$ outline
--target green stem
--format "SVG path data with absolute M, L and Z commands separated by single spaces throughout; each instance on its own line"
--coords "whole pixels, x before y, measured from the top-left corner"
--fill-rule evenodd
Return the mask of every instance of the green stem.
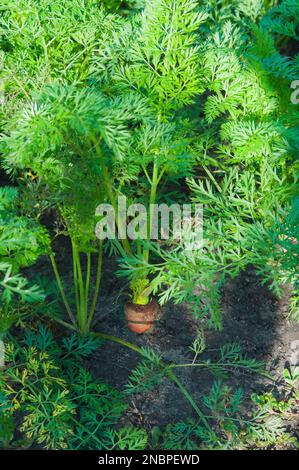
M 88 318 L 88 326 L 90 329 L 90 326 L 92 322 L 97 301 L 99 293 L 101 280 L 102 265 L 103 253 L 103 240 L 100 240 L 99 245 L 99 249 L 98 260 L 97 269 L 96 282 L 93 300 L 92 303 Z
M 144 356 L 144 353 L 141 348 L 140 348 L 132 343 L 126 341 L 113 335 L 102 333 L 96 332 L 98 333 L 91 333 L 92 336 L 95 336 L 105 340 L 111 341 L 115 342 L 132 350 L 143 356 Z
M 66 309 L 71 320 L 74 326 L 76 326 L 76 322 L 73 314 L 69 305 L 67 298 L 65 294 L 57 266 L 55 259 L 53 255 L 50 255 L 50 258 L 55 276 L 61 295 Z
M 87 313 L 88 311 L 89 291 L 90 284 L 91 268 L 91 253 L 87 253 L 87 270 L 86 275 L 85 294 L 85 309 Z
M 85 333 L 86 332 L 87 320 L 87 314 L 85 306 L 85 289 L 84 284 L 81 264 L 80 253 L 76 246 L 75 247 L 75 262 L 77 274 L 78 289 L 79 295 L 79 309 L 77 312 L 78 321 L 79 329 L 81 333 Z
M 197 405 L 192 397 L 179 379 L 173 371 L 168 368 L 169 366 L 164 365 L 167 371 L 167 376 L 171 381 L 175 383 L 197 414 L 207 429 L 211 432 L 211 428 L 204 414 Z M 136 352 L 145 358 L 145 355 L 142 349 L 138 347 L 131 343 L 109 334 L 101 333 L 92 333 L 92 335 L 100 338 L 118 343 L 123 346 L 127 347 Z
M 159 181 L 158 171 L 158 167 L 156 163 L 154 163 L 153 168 L 153 172 L 151 182 L 151 187 L 149 203 L 149 213 L 148 217 L 147 236 L 148 240 L 152 239 L 151 238 L 151 234 L 153 221 L 153 210 L 154 210 L 153 206 L 155 203 L 157 190 L 157 186 Z M 143 259 L 147 264 L 149 260 L 149 249 L 145 248 L 143 252 Z
M 167 370 L 167 375 L 168 379 L 175 383 L 196 413 L 207 429 L 211 432 L 211 428 L 204 414 L 197 405 L 192 397 L 176 375 L 172 370 L 169 370 L 169 366 L 164 365 Z M 91 336 L 97 337 L 106 340 L 115 342 L 136 352 L 143 357 L 146 357 L 142 349 L 129 342 L 110 334 L 102 333 L 90 333 Z M 72 325 L 66 325 L 68 328 L 73 330 Z
M 119 219 L 118 215 L 118 206 L 111 182 L 110 180 L 108 171 L 106 166 L 104 164 L 103 168 L 103 172 L 105 184 L 110 202 L 113 207 L 116 219 L 116 223 L 119 233 L 121 242 L 127 254 L 132 254 L 132 252 L 130 244 L 126 236 L 124 228 L 121 220 Z
M 55 318 L 54 320 L 58 323 L 67 328 L 75 332 L 78 332 L 78 330 L 77 326 L 66 322 L 58 318 Z M 53 320 L 53 318 L 51 319 Z
M 169 379 L 175 383 L 185 397 L 189 402 L 205 426 L 208 430 L 212 430 L 205 416 L 198 406 L 197 405 L 192 397 L 182 383 L 178 378 L 173 372 L 173 371 L 168 370 L 167 373 Z
M 123 246 L 116 237 L 113 242 L 114 242 L 115 245 L 121 256 L 125 258 L 127 255 L 127 253 Z
M 110 202 L 114 209 L 116 219 L 116 223 L 121 238 L 121 242 L 125 250 L 126 254 L 132 254 L 131 246 L 124 232 L 121 222 L 118 218 L 118 205 L 115 197 L 114 190 L 114 186 L 112 182 L 106 165 L 102 162 L 103 179 L 107 192 Z M 102 159 L 102 152 L 98 141 L 96 138 L 92 138 L 96 153 L 99 158 Z
M 141 246 L 140 241 L 138 238 L 136 241 L 137 250 L 137 254 L 139 258 L 140 258 L 142 254 L 142 250 Z
M 78 277 L 76 261 L 76 248 L 72 240 L 72 247 L 73 267 L 73 279 L 75 292 L 76 306 L 77 316 L 80 309 L 79 294 L 78 281 Z
M 218 369 L 230 371 L 234 368 L 243 369 L 253 372 L 254 371 L 255 373 L 268 378 L 268 379 L 272 379 L 273 377 L 268 373 L 261 370 L 254 370 L 249 367 L 251 366 L 241 365 L 243 364 L 229 363 L 219 363 L 221 362 L 213 364 L 211 363 L 191 363 L 177 364 L 173 364 L 169 367 L 172 369 L 174 368 L 195 367 L 202 367 L 207 368 L 211 370 L 217 370 Z
M 102 442 L 96 437 L 95 432 L 96 431 L 92 432 L 77 419 L 70 415 L 70 419 L 73 421 L 76 426 L 78 426 L 86 432 L 89 436 L 89 437 L 93 438 L 100 448 L 103 446 L 103 442 Z M 81 440 L 80 445 L 81 447 L 82 442 Z M 76 449 L 78 448 L 74 449 L 72 450 L 78 450 Z M 108 450 L 107 447 L 106 449 Z

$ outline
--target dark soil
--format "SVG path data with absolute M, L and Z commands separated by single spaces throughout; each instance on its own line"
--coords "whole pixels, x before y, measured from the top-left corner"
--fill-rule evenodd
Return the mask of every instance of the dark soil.
M 284 45 L 285 46 L 281 49 L 281 53 L 285 56 L 290 57 L 295 57 L 299 52 L 299 42 L 296 40 L 292 38 Z
M 230 374 L 228 384 L 235 388 L 242 387 L 248 397 L 254 392 L 262 392 L 274 389 L 279 396 L 281 390 L 283 369 L 289 364 L 292 342 L 299 339 L 299 324 L 286 319 L 289 307 L 287 290 L 282 299 L 277 300 L 266 287 L 262 286 L 254 271 L 250 270 L 229 283 L 223 293 L 222 301 L 223 317 L 223 330 L 219 332 L 206 330 L 206 340 L 207 350 L 204 358 L 216 358 L 220 346 L 229 342 L 238 342 L 248 356 L 264 362 L 267 370 L 276 378 L 275 384 L 264 377 L 239 373 Z M 108 297 L 102 304 L 102 314 L 108 310 L 105 320 L 98 325 L 98 330 L 120 337 L 141 347 L 150 347 L 160 354 L 167 361 L 178 363 L 190 362 L 193 357 L 189 347 L 195 338 L 199 327 L 205 327 L 204 322 L 195 319 L 188 305 L 174 305 L 170 303 L 162 308 L 162 316 L 152 333 L 138 336 L 128 331 L 124 322 L 122 307 L 122 302 L 110 305 Z M 150 430 L 155 426 L 163 427 L 168 424 L 177 422 L 193 416 L 193 410 L 174 384 L 165 379 L 161 385 L 153 391 L 133 396 L 130 400 L 130 406 L 124 418 L 124 424 L 142 425 Z M 89 364 L 89 368 L 97 378 L 101 378 L 116 387 L 121 388 L 126 384 L 131 371 L 138 363 L 140 359 L 136 353 L 115 343 L 105 343 Z M 180 368 L 179 376 L 197 402 L 201 402 L 202 394 L 209 392 L 214 379 L 200 368 Z M 117 285 L 115 293 L 119 292 Z
M 122 280 L 110 275 L 118 266 L 108 257 L 104 264 L 104 273 L 102 283 L 102 295 L 98 303 L 95 330 L 111 334 L 142 347 L 148 347 L 161 354 L 165 361 L 176 363 L 191 362 L 193 357 L 189 347 L 197 334 L 198 328 L 205 328 L 207 350 L 203 358 L 216 358 L 220 346 L 229 342 L 238 342 L 248 356 L 264 362 L 266 369 L 274 376 L 275 382 L 261 376 L 237 372 L 230 374 L 226 383 L 234 388 L 242 387 L 248 399 L 253 392 L 273 391 L 279 398 L 283 389 L 282 372 L 289 364 L 291 356 L 291 346 L 294 341 L 299 340 L 299 324 L 288 319 L 289 303 L 289 293 L 287 289 L 281 299 L 275 298 L 268 288 L 262 285 L 254 270 L 250 269 L 228 283 L 222 294 L 223 330 L 218 332 L 207 329 L 205 322 L 195 318 L 189 306 L 168 304 L 162 308 L 162 314 L 153 331 L 143 335 L 137 335 L 128 331 L 124 320 L 123 305 L 126 298 L 127 287 Z M 194 416 L 193 409 L 174 384 L 165 379 L 155 390 L 128 397 L 129 407 L 121 423 L 126 426 L 130 424 L 142 426 L 150 432 L 154 426 L 163 427 Z M 139 363 L 140 357 L 137 353 L 119 344 L 106 341 L 102 346 L 85 365 L 95 377 L 103 380 L 119 389 L 123 389 L 133 368 Z M 203 393 L 208 393 L 214 380 L 209 373 L 195 367 L 176 369 L 178 375 L 200 407 Z M 68 245 L 60 245 L 58 261 L 66 282 L 71 281 L 71 267 L 65 263 L 65 259 L 70 260 Z M 49 263 L 40 262 L 34 270 L 40 275 L 51 276 Z M 299 421 L 294 418 L 291 428 L 295 431 Z

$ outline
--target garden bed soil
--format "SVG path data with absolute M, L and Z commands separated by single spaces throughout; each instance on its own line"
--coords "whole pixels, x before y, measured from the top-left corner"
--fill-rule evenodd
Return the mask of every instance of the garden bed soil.
M 289 297 L 287 289 L 282 299 L 277 300 L 266 287 L 262 285 L 252 269 L 229 282 L 222 294 L 223 330 L 218 332 L 205 329 L 207 350 L 204 357 L 216 358 L 220 346 L 229 342 L 237 342 L 248 356 L 264 362 L 267 370 L 277 379 L 275 383 L 262 376 L 237 372 L 230 374 L 226 383 L 235 388 L 242 387 L 248 399 L 253 392 L 262 393 L 273 389 L 278 398 L 283 390 L 282 372 L 289 365 L 292 353 L 291 348 L 294 341 L 299 340 L 299 324 L 287 319 L 289 307 Z M 162 308 L 162 315 L 153 333 L 138 336 L 127 330 L 123 317 L 122 303 L 117 306 L 113 305 L 103 325 L 98 325 L 98 330 L 120 337 L 141 347 L 151 348 L 161 355 L 167 361 L 178 363 L 190 362 L 192 354 L 189 348 L 196 336 L 198 328 L 205 327 L 205 322 L 195 319 L 189 305 L 174 305 L 170 303 Z M 170 423 L 175 423 L 193 416 L 193 410 L 174 384 L 165 379 L 162 384 L 155 390 L 129 397 L 129 407 L 123 420 L 123 424 L 142 425 L 149 431 L 155 426 L 164 427 Z M 132 369 L 137 365 L 140 358 L 136 353 L 118 344 L 109 342 L 104 344 L 88 365 L 90 369 L 97 378 L 101 378 L 116 387 L 121 388 L 125 385 Z M 192 396 L 200 403 L 202 394 L 209 392 L 214 378 L 200 368 L 184 368 L 176 371 Z M 292 422 L 293 429 L 298 428 L 299 417 Z
M 116 336 L 141 347 L 151 348 L 162 356 L 166 362 L 180 363 L 189 362 L 193 357 L 189 347 L 196 336 L 199 328 L 205 328 L 206 348 L 203 358 L 216 358 L 220 346 L 229 342 L 237 342 L 248 356 L 264 362 L 266 368 L 275 378 L 274 382 L 263 376 L 245 374 L 240 372 L 230 373 L 226 383 L 234 388 L 242 387 L 247 398 L 254 392 L 261 393 L 272 390 L 277 397 L 282 395 L 284 384 L 282 377 L 283 369 L 290 365 L 293 343 L 299 340 L 299 324 L 288 318 L 290 293 L 286 288 L 283 296 L 278 300 L 255 274 L 254 269 L 250 269 L 228 282 L 222 293 L 223 331 L 215 331 L 207 329 L 206 321 L 195 318 L 189 304 L 175 305 L 170 302 L 162 308 L 162 314 L 153 331 L 142 335 L 136 335 L 128 330 L 124 316 L 123 308 L 128 288 L 123 281 L 110 275 L 118 266 L 108 257 L 104 263 L 101 297 L 97 304 L 95 330 Z M 175 385 L 164 378 L 162 382 L 155 390 L 128 396 L 129 405 L 121 423 L 124 427 L 128 425 L 143 426 L 149 433 L 157 425 L 161 430 L 166 426 L 195 416 L 192 408 Z M 85 365 L 97 379 L 102 379 L 117 389 L 123 389 L 133 368 L 139 363 L 140 357 L 137 353 L 117 343 L 105 341 Z M 209 373 L 195 367 L 176 369 L 178 375 L 195 400 L 200 404 L 202 395 L 209 392 L 214 379 Z M 61 246 L 57 260 L 66 282 L 71 282 L 71 266 L 67 266 L 64 260 L 70 259 L 67 246 Z M 38 275 L 52 276 L 49 263 L 41 261 L 33 268 Z M 295 415 L 289 425 L 290 429 L 295 433 L 299 423 L 299 416 Z

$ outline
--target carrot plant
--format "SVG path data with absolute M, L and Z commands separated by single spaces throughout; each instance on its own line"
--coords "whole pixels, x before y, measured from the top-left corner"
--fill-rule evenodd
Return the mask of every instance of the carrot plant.
M 115 252 L 121 259 L 120 273 L 129 278 L 133 302 L 143 306 L 157 293 L 161 304 L 171 299 L 178 303 L 188 300 L 196 312 L 209 317 L 211 326 L 221 328 L 220 288 L 226 280 L 251 263 L 278 294 L 281 283 L 291 282 L 294 292 L 294 311 L 298 300 L 298 107 L 290 102 L 292 81 L 298 79 L 298 53 L 286 58 L 289 39 L 298 40 L 298 0 L 271 1 L 175 0 L 98 1 L 94 0 L 3 0 L 0 7 L 0 89 L 1 163 L 19 185 L 19 189 L 0 189 L 0 340 L 16 321 L 15 297 L 23 301 L 43 301 L 45 295 L 22 276 L 18 270 L 33 263 L 41 253 L 48 253 L 69 322 L 59 322 L 82 335 L 65 337 L 59 345 L 44 327 L 17 340 L 10 337 L 5 358 L 14 365 L 1 371 L 0 441 L 7 447 L 14 444 L 14 416 L 21 421 L 21 430 L 28 442 L 51 448 L 143 449 L 148 442 L 144 430 L 116 427 L 125 408 L 123 395 L 93 378 L 80 364 L 98 345 L 94 338 L 114 341 L 142 355 L 142 361 L 130 375 L 125 394 L 147 392 L 166 378 L 176 385 L 193 409 L 196 419 L 169 426 L 159 437 L 166 450 L 187 447 L 191 449 L 272 446 L 279 440 L 284 445 L 292 439 L 275 413 L 290 410 L 297 399 L 292 386 L 292 399 L 280 404 L 270 393 L 251 397 L 255 406 L 250 417 L 243 415 L 242 390 L 234 390 L 217 380 L 198 405 L 175 371 L 196 367 L 218 377 L 240 371 L 264 374 L 261 364 L 244 356 L 237 344 L 225 345 L 210 360 L 200 355 L 206 354 L 204 337 L 200 333 L 190 348 L 193 353 L 185 363 L 169 363 L 152 350 L 144 349 L 105 333 L 92 333 L 100 291 L 104 253 Z M 185 250 L 184 240 L 152 241 L 155 203 L 176 203 L 202 204 L 205 208 L 204 247 L 198 250 Z M 128 203 L 142 203 L 147 209 L 145 237 L 131 241 L 118 209 L 125 196 Z M 69 236 L 71 247 L 72 286 L 66 286 L 50 241 L 61 235 Z M 113 206 L 117 235 L 114 240 L 99 240 L 96 235 L 97 207 L 101 202 Z M 55 211 L 56 225 L 47 232 L 35 221 L 47 216 L 49 208 Z M 285 372 L 289 384 L 298 378 Z M 0 345 L 0 360 L 4 353 Z
M 22 302 L 35 302 L 44 300 L 44 295 L 41 289 L 36 284 L 32 285 L 24 276 L 19 273 L 20 269 L 32 265 L 38 258 L 42 254 L 49 252 L 49 239 L 44 229 L 38 224 L 18 214 L 17 206 L 20 202 L 17 189 L 3 186 L 0 190 L 0 237 L 1 241 L 0 256 L 0 297 L 1 301 L 0 316 L 0 339 L 2 339 L 11 326 L 17 323 L 20 319 L 18 316 L 18 308 L 15 301 L 17 299 Z
M 134 202 L 143 202 L 147 208 L 147 241 L 137 240 L 134 248 L 126 252 L 126 262 L 138 266 L 138 276 L 131 275 L 131 284 L 134 302 L 143 304 L 148 302 L 156 281 L 148 278 L 148 264 L 150 260 L 151 246 L 150 242 L 152 233 L 155 203 L 159 201 L 164 192 L 159 189 L 169 181 L 178 180 L 191 173 L 195 162 L 194 155 L 188 150 L 194 124 L 186 112 L 188 106 L 192 105 L 197 95 L 202 91 L 197 41 L 197 31 L 206 20 L 207 16 L 204 11 L 198 10 L 197 5 L 193 0 L 183 1 L 179 0 L 174 4 L 161 0 L 146 2 L 141 15 L 135 17 L 130 26 L 125 32 L 121 31 L 116 38 L 116 43 L 109 46 L 106 56 L 106 66 L 111 68 L 114 88 L 123 92 L 135 91 L 147 104 L 153 117 L 143 125 L 138 134 L 138 140 L 133 144 L 134 159 L 128 158 L 128 172 L 137 167 L 138 189 L 142 197 L 136 198 L 139 192 L 132 193 L 132 189 L 128 187 L 128 194 Z M 120 60 L 115 57 L 116 51 L 120 56 Z
M 160 300 L 164 302 L 171 298 L 178 302 L 188 299 L 211 316 L 219 327 L 219 287 L 227 275 L 234 275 L 249 262 L 249 229 L 261 220 L 270 228 L 273 213 L 278 216 L 296 191 L 296 136 L 299 112 L 290 102 L 290 83 L 297 71 L 297 58 L 287 61 L 281 56 L 276 36 L 268 30 L 267 21 L 257 24 L 269 6 L 269 2 L 205 2 L 200 9 L 194 0 L 144 2 L 144 9 L 126 18 L 108 14 L 94 2 L 87 2 L 84 14 L 77 5 L 64 0 L 62 11 L 55 3 L 31 1 L 33 15 L 26 16 L 22 1 L 10 10 L 5 2 L 2 13 L 4 59 L 2 73 L 8 109 L 21 108 L 4 116 L 5 137 L 1 138 L 6 167 L 14 173 L 30 169 L 48 193 L 51 204 L 58 209 L 64 229 L 71 239 L 75 302 L 74 310 L 66 294 L 53 255 L 51 260 L 66 308 L 74 327 L 85 333 L 91 328 L 100 285 L 103 245 L 94 235 L 96 205 L 108 201 L 118 215 L 119 196 L 126 196 L 129 203 L 141 202 L 147 207 L 146 240 L 129 240 L 122 220 L 116 215 L 117 237 L 112 244 L 122 258 L 122 271 L 131 281 L 134 302 L 146 304 L 150 295 L 162 289 Z M 153 224 L 153 207 L 156 202 L 190 202 L 189 190 L 193 202 L 206 205 L 205 248 L 189 254 L 178 241 L 165 247 L 151 240 Z M 98 252 L 97 275 L 93 286 L 91 264 L 93 252 Z M 62 14 L 65 27 L 56 35 Z M 24 41 L 26 45 L 26 65 L 22 58 Z M 10 73 L 13 64 L 17 64 L 15 78 Z M 75 36 L 68 32 L 75 26 L 79 29 Z M 23 20 L 22 33 L 16 26 Z M 13 94 L 17 88 L 21 96 Z
M 152 448 L 197 450 L 202 449 L 210 450 L 266 448 L 277 445 L 283 448 L 288 447 L 297 448 L 296 438 L 289 433 L 283 421 L 288 415 L 288 410 L 295 410 L 298 392 L 292 386 L 288 386 L 289 390 L 281 400 L 277 401 L 271 393 L 259 395 L 255 393 L 250 396 L 251 400 L 246 402 L 244 390 L 238 388 L 234 390 L 226 384 L 227 377 L 239 370 L 246 374 L 256 373 L 270 377 L 268 373 L 264 371 L 261 363 L 249 358 L 243 354 L 239 345 L 235 344 L 224 344 L 217 353 L 213 350 L 214 359 L 208 358 L 202 359 L 202 354 L 207 353 L 204 334 L 200 331 L 190 347 L 190 362 L 165 364 L 161 356 L 148 349 L 142 349 L 144 358 L 132 372 L 125 388 L 126 393 L 130 395 L 139 394 L 160 386 L 163 378 L 171 379 L 173 371 L 188 368 L 198 368 L 211 374 L 215 379 L 208 392 L 203 394 L 199 402 L 193 402 L 193 407 L 197 414 L 196 418 L 171 424 L 163 430 L 156 427 L 152 430 L 152 440 L 150 444 Z M 248 412 L 244 415 L 244 404 Z M 284 377 L 290 376 L 284 371 Z M 281 410 L 278 414 L 273 410 Z
M 98 347 L 98 341 L 89 337 L 80 337 L 74 334 L 57 343 L 51 332 L 44 327 L 40 327 L 37 332 L 27 330 L 21 339 L 9 338 L 5 359 L 14 365 L 0 371 L 1 393 L 0 418 L 0 445 L 9 448 L 38 446 L 44 449 L 67 449 L 71 450 L 88 449 L 107 450 L 144 449 L 147 441 L 147 436 L 145 431 L 136 427 L 119 427 L 118 423 L 127 407 L 124 395 L 101 381 L 95 379 L 83 366 L 83 360 L 89 357 Z M 22 414 L 19 420 L 19 433 L 15 432 L 14 422 L 20 410 Z M 4 422 L 5 428 L 1 429 Z
M 94 89 L 77 89 L 73 86 L 58 86 L 48 86 L 35 102 L 31 104 L 18 115 L 15 122 L 10 121 L 11 131 L 10 135 L 4 142 L 4 152 L 8 150 L 10 163 L 14 160 L 15 167 L 24 168 L 29 167 L 38 175 L 47 188 L 50 200 L 59 211 L 64 229 L 71 239 L 72 247 L 73 274 L 75 297 L 75 316 L 73 313 L 62 283 L 54 255 L 50 255 L 54 271 L 66 309 L 74 326 L 82 332 L 87 332 L 90 328 L 94 314 L 100 286 L 103 249 L 103 242 L 95 238 L 95 207 L 102 201 L 106 194 L 111 194 L 111 200 L 114 201 L 114 188 L 107 167 L 112 156 L 119 163 L 130 146 L 130 134 L 127 128 L 127 122 L 137 120 L 143 105 L 131 94 L 118 98 L 109 98 Z M 96 278 L 91 299 L 89 297 L 91 289 L 91 258 L 93 252 L 98 254 Z M 86 260 L 86 271 L 83 276 L 82 259 L 83 252 Z M 123 251 L 126 246 L 124 239 L 124 248 L 118 248 Z
M 82 9 L 81 2 L 44 2 L 31 1 L 30 5 L 21 1 L 16 4 L 8 1 L 1 6 L 2 43 L 3 60 L 1 73 L 6 105 L 3 110 L 2 121 L 7 130 L 14 130 L 15 159 L 10 152 L 8 166 L 20 169 L 27 175 L 28 167 L 36 185 L 31 183 L 31 192 L 38 198 L 41 190 L 46 197 L 48 204 L 58 210 L 63 233 L 68 233 L 72 241 L 72 256 L 75 299 L 75 315 L 65 290 L 54 255 L 50 256 L 57 282 L 68 314 L 74 327 L 83 333 L 89 330 L 94 314 L 100 286 L 103 249 L 102 241 L 97 243 L 94 232 L 95 222 L 94 214 L 96 206 L 107 196 L 114 206 L 116 198 L 112 173 L 120 174 L 120 164 L 130 147 L 129 125 L 140 121 L 139 115 L 145 114 L 143 101 L 130 92 L 109 96 L 94 76 L 94 62 L 96 53 L 100 56 L 105 48 L 113 23 L 115 32 L 119 26 L 119 18 L 107 16 L 95 1 L 86 2 L 86 9 Z M 91 256 L 93 252 L 98 252 L 95 286 L 91 286 Z M 82 253 L 85 254 L 86 274 L 82 271 Z M 17 146 L 27 150 L 19 154 Z M 127 240 L 122 240 L 126 250 L 128 245 Z M 8 141 L 4 146 L 13 150 Z M 41 201 L 41 213 L 45 203 Z M 20 109 L 13 118 L 15 109 Z M 13 172 L 17 177 L 19 170 Z M 76 34 L 69 34 L 74 29 Z
M 45 299 L 44 291 L 37 285 L 31 283 L 18 271 L 22 268 L 32 265 L 40 255 L 49 252 L 49 240 L 45 231 L 40 225 L 27 219 L 19 214 L 17 206 L 20 201 L 17 189 L 3 186 L 0 190 L 0 238 L 1 242 L 0 249 L 0 299 L 1 303 L 0 310 L 0 367 L 5 366 L 5 352 L 6 348 L 5 344 L 7 335 L 10 328 L 19 324 L 24 320 L 24 305 L 41 302 Z M 9 423 L 5 421 L 5 425 L 9 426 Z
M 149 194 L 146 204 L 148 208 L 147 239 L 152 233 L 153 205 L 156 201 L 158 186 L 168 173 L 177 177 L 188 174 L 192 167 L 194 157 L 186 151 L 191 124 L 183 115 L 184 108 L 192 103 L 200 88 L 197 62 L 196 31 L 206 18 L 205 13 L 196 11 L 194 1 L 179 1 L 175 9 L 165 1 L 147 2 L 143 12 L 130 20 L 107 19 L 107 32 L 114 20 L 114 40 L 107 43 L 107 34 L 95 39 L 82 53 L 86 57 L 84 71 L 75 60 L 71 60 L 70 75 L 60 74 L 60 64 L 51 62 L 57 48 L 63 63 L 65 52 L 61 52 L 61 43 L 52 34 L 46 20 L 51 12 L 54 16 L 54 27 L 57 10 L 46 2 L 34 10 L 42 25 L 39 42 L 47 46 L 42 56 L 46 66 L 53 71 L 53 79 L 56 83 L 28 96 L 27 89 L 33 80 L 39 80 L 36 54 L 34 48 L 27 53 L 33 65 L 30 79 L 20 87 L 28 102 L 14 117 L 7 119 L 6 131 L 8 135 L 2 142 L 8 168 L 30 168 L 47 187 L 61 216 L 72 241 L 74 285 L 76 304 L 76 319 L 64 291 L 54 256 L 50 256 L 54 271 L 68 313 L 74 326 L 82 332 L 89 331 L 92 322 L 99 289 L 102 258 L 102 241 L 98 247 L 99 257 L 93 299 L 89 305 L 88 294 L 90 287 L 91 256 L 95 243 L 93 230 L 95 206 L 104 200 L 108 201 L 118 213 L 117 196 L 128 194 L 135 202 L 134 182 L 142 177 L 143 191 Z M 147 266 L 151 249 L 137 240 L 136 252 L 130 245 L 121 223 L 116 220 L 121 241 L 113 242 L 122 256 L 136 255 L 141 265 Z M 12 52 L 8 51 L 4 66 L 4 75 L 9 78 L 9 63 L 19 62 L 18 38 L 14 31 L 6 36 L 12 43 Z M 146 301 L 151 290 L 145 267 L 142 281 L 145 288 L 140 294 Z M 28 41 L 35 25 L 29 18 L 24 33 Z M 73 13 L 65 2 L 66 23 L 72 23 Z M 14 15 L 4 10 L 5 24 L 14 24 Z M 80 256 L 83 251 L 86 255 L 86 273 L 84 278 Z M 74 47 L 72 40 L 68 47 L 70 57 Z M 8 78 L 7 91 L 15 84 Z M 104 21 L 99 12 L 96 22 Z M 81 188 L 84 188 L 84 202 Z
M 298 194 L 298 146 L 296 138 L 299 121 L 298 107 L 291 102 L 291 83 L 298 72 L 298 55 L 288 61 L 280 53 L 276 34 L 268 30 L 269 24 L 275 32 L 275 21 L 269 23 L 266 19 L 259 26 L 254 22 L 262 17 L 263 9 L 256 9 L 256 15 L 245 13 L 244 5 L 228 5 L 222 10 L 220 1 L 213 8 L 210 4 L 210 15 L 206 24 L 209 34 L 204 30 L 198 34 L 200 44 L 198 54 L 204 92 L 197 99 L 195 107 L 200 111 L 195 124 L 196 136 L 189 144 L 189 150 L 195 157 L 198 168 L 198 175 L 187 179 L 192 201 L 204 205 L 204 248 L 191 253 L 186 251 L 182 243 L 173 242 L 171 246 L 151 245 L 160 261 L 147 267 L 155 280 L 155 292 L 163 286 L 159 302 L 164 303 L 171 298 L 178 303 L 187 300 L 193 304 L 196 312 L 209 315 L 214 326 L 221 327 L 220 288 L 227 276 L 234 276 L 249 264 L 255 263 L 268 280 L 271 272 L 277 280 L 283 280 L 285 270 L 294 272 L 292 267 L 296 260 L 297 238 L 294 227 L 290 229 L 289 213 L 292 199 Z M 136 276 L 139 270 L 136 264 L 124 262 L 121 271 Z M 286 15 L 290 4 L 286 3 L 269 14 L 269 18 L 280 19 L 273 13 Z M 285 250 L 281 251 L 278 245 L 288 245 L 290 264 L 282 266 L 281 259 Z M 233 14 L 238 10 L 239 14 L 233 23 Z M 273 255 L 278 263 L 273 265 Z M 269 245 L 270 236 L 274 242 Z M 286 237 L 286 224 L 289 228 Z M 291 21 L 296 21 L 296 14 Z

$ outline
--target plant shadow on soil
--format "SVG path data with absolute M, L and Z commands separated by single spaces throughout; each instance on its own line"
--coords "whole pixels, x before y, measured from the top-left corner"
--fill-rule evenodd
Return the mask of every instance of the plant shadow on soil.
M 248 356 L 264 362 L 266 368 L 276 379 L 274 389 L 279 397 L 282 384 L 282 373 L 289 360 L 291 342 L 299 338 L 299 324 L 285 320 L 289 307 L 288 292 L 278 301 L 266 286 L 262 286 L 253 269 L 250 269 L 228 283 L 222 294 L 223 330 L 218 332 L 205 329 L 206 344 L 207 348 L 202 358 L 217 359 L 219 348 L 226 343 L 237 342 Z M 152 333 L 138 336 L 127 330 L 123 317 L 122 302 L 110 310 L 112 314 L 108 314 L 102 324 L 98 326 L 98 330 L 118 336 L 141 347 L 148 347 L 160 354 L 167 362 L 178 363 L 192 362 L 193 355 L 189 348 L 196 336 L 199 328 L 205 328 L 205 321 L 195 319 L 191 308 L 187 305 L 174 305 L 170 303 L 163 307 L 161 318 Z M 123 420 L 127 424 L 143 426 L 150 430 L 155 426 L 163 427 L 194 416 L 192 408 L 174 384 L 165 379 L 157 389 L 129 397 L 129 407 Z M 130 373 L 140 360 L 136 353 L 115 343 L 105 343 L 89 364 L 89 368 L 97 378 L 101 378 L 116 387 L 121 388 L 126 384 Z M 176 372 L 195 400 L 202 408 L 202 395 L 209 392 L 215 378 L 208 372 L 198 367 L 176 369 Z M 248 399 L 252 393 L 273 389 L 273 382 L 264 377 L 236 371 L 230 374 L 225 382 L 234 389 L 242 387 Z M 115 287 L 113 298 L 121 286 Z
M 206 321 L 195 318 L 188 304 L 175 305 L 170 302 L 162 308 L 162 314 L 153 331 L 149 334 L 137 335 L 128 331 L 124 320 L 123 305 L 126 299 L 127 288 L 123 280 L 111 275 L 117 268 L 117 263 L 110 258 L 105 258 L 101 296 L 97 304 L 95 330 L 117 336 L 138 346 L 150 348 L 162 356 L 166 362 L 177 363 L 191 363 L 193 356 L 189 348 L 196 337 L 199 327 L 205 330 L 206 350 L 201 359 L 217 359 L 220 346 L 236 341 L 247 356 L 263 362 L 267 371 L 275 378 L 274 382 L 262 376 L 240 372 L 229 373 L 225 383 L 234 389 L 242 388 L 247 399 L 254 392 L 261 393 L 272 390 L 278 398 L 283 390 L 282 372 L 290 360 L 292 342 L 299 339 L 299 324 L 287 319 L 289 307 L 289 293 L 287 289 L 279 300 L 271 293 L 267 286 L 263 286 L 252 268 L 240 274 L 237 278 L 230 280 L 223 290 L 222 295 L 223 329 L 219 331 L 208 330 Z M 162 429 L 169 424 L 173 424 L 195 416 L 194 411 L 176 386 L 166 378 L 153 390 L 128 396 L 128 408 L 120 423 L 124 426 L 131 425 L 143 427 L 150 432 L 156 425 Z M 104 341 L 101 346 L 85 364 L 86 368 L 91 371 L 95 378 L 101 379 L 122 391 L 131 372 L 138 364 L 141 359 L 139 354 L 117 343 Z M 215 379 L 210 373 L 198 367 L 176 369 L 177 374 L 203 412 L 202 395 L 208 393 Z M 68 243 L 59 243 L 57 261 L 66 283 L 71 282 L 71 267 L 65 263 L 65 259 L 70 259 Z M 49 262 L 41 260 L 34 268 L 36 274 L 52 277 Z M 297 423 L 292 423 L 291 428 L 295 429 Z

